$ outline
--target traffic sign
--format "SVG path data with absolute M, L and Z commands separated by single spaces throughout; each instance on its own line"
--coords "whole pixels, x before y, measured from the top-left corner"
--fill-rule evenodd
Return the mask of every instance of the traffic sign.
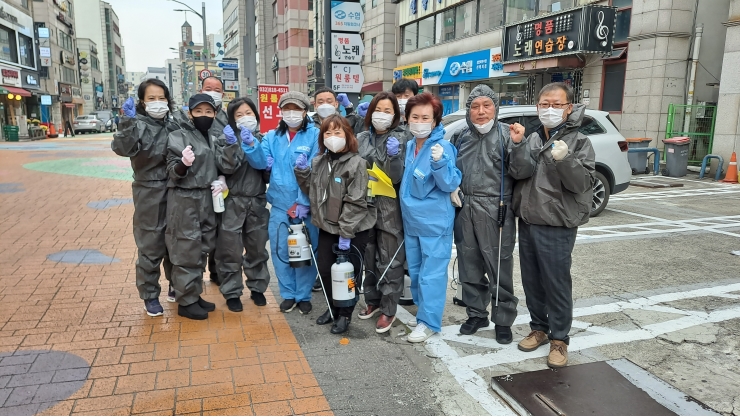
M 332 88 L 335 92 L 356 93 L 360 93 L 364 83 L 364 75 L 360 65 L 352 64 L 332 64 L 332 81 L 331 79 Z
M 360 63 L 364 53 L 364 42 L 359 34 L 351 34 L 337 33 L 333 32 L 332 37 L 331 50 L 333 62 L 348 63 Z
M 231 62 L 221 61 L 218 63 L 218 67 L 224 69 L 237 69 L 239 68 L 238 63 L 234 62 Z
M 202 69 L 199 73 L 199 78 L 202 80 L 212 76 L 212 72 L 208 69 Z
M 331 3 L 331 31 L 337 31 L 359 33 L 361 30 L 364 19 L 364 14 L 360 3 L 332 0 Z

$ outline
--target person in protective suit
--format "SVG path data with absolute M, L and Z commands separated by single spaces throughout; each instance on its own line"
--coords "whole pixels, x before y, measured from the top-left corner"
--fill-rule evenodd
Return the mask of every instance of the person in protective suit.
M 209 95 L 196 94 L 189 99 L 189 111 L 191 123 L 181 125 L 180 129 L 169 134 L 166 161 L 170 178 L 167 211 L 166 245 L 173 265 L 172 280 L 178 304 L 178 315 L 197 320 L 205 320 L 216 305 L 201 299 L 205 255 L 215 248 L 216 218 L 213 205 L 212 188 L 219 175 L 219 170 L 225 172 L 234 170 L 242 150 L 239 144 L 235 141 L 222 148 L 216 145 L 217 138 L 209 133 L 218 107 Z
M 383 333 L 389 331 L 395 319 L 399 299 L 403 292 L 405 252 L 402 247 L 403 237 L 403 226 L 398 195 L 394 196 L 374 196 L 372 204 L 377 211 L 377 220 L 371 232 L 365 256 L 366 270 L 372 272 L 366 275 L 364 284 L 366 308 L 357 315 L 362 320 L 369 319 L 380 313 L 376 326 L 376 333 Z M 399 127 L 401 113 L 395 96 L 387 92 L 381 92 L 375 96 L 369 105 L 365 121 L 366 130 L 358 135 L 359 149 L 360 156 L 367 162 L 367 169 L 372 169 L 375 164 L 391 181 L 397 193 L 403 176 L 405 152 L 403 145 L 411 138 L 406 129 Z M 377 285 L 382 276 L 382 281 Z
M 345 117 L 353 129 L 355 135 L 359 134 L 364 128 L 364 118 L 354 112 L 353 104 L 349 99 L 345 93 L 338 94 L 333 90 L 327 87 L 323 87 L 316 90 L 314 94 L 314 105 L 316 112 L 312 117 L 317 128 L 320 128 L 324 119 L 331 115 L 339 113 L 339 105 L 341 104 L 345 109 Z
M 267 162 L 266 170 L 270 172 L 270 186 L 267 192 L 267 200 L 272 205 L 268 229 L 271 251 L 271 256 L 283 301 L 280 305 L 280 310 L 285 313 L 292 311 L 297 305 L 301 314 L 307 314 L 312 310 L 311 297 L 312 287 L 318 275 L 315 265 L 293 268 L 289 265 L 288 241 L 288 224 L 291 219 L 287 213 L 294 208 L 295 217 L 306 222 L 306 227 L 314 251 L 318 243 L 318 230 L 310 221 L 310 202 L 307 194 L 301 191 L 294 173 L 295 161 L 303 154 L 310 162 L 319 150 L 317 141 L 319 130 L 307 116 L 309 101 L 305 94 L 293 90 L 282 95 L 278 104 L 283 116 L 278 128 L 267 133 L 261 143 Z
M 250 289 L 252 301 L 259 306 L 267 305 L 264 293 L 268 286 L 270 278 L 267 263 L 269 256 L 266 248 L 270 213 L 266 207 L 267 201 L 265 196 L 266 186 L 263 176 L 267 163 L 260 144 L 262 138 L 258 128 L 259 118 L 257 108 L 249 98 L 237 98 L 229 103 L 227 110 L 229 124 L 223 129 L 224 136 L 217 141 L 218 146 L 227 146 L 227 141 L 234 142 L 239 138 L 243 152 L 243 157 L 235 171 L 224 171 L 229 192 L 218 228 L 215 257 L 220 279 L 220 291 L 226 300 L 229 310 L 237 312 L 244 310 L 240 298 L 243 292 L 242 269 L 247 278 L 246 286 Z
M 518 298 L 514 296 L 513 279 L 513 254 L 516 230 L 513 210 L 509 210 L 515 181 L 509 174 L 510 164 L 517 162 L 509 160 L 509 149 L 512 145 L 509 125 L 497 121 L 498 103 L 496 94 L 486 85 L 478 85 L 471 92 L 466 104 L 468 127 L 453 137 L 452 142 L 458 151 L 457 166 L 463 175 L 460 188 L 451 194 L 453 205 L 460 208 L 456 216 L 454 233 L 463 303 L 467 305 L 468 320 L 460 328 L 461 334 L 470 335 L 489 324 L 487 307 L 492 304 L 492 320 L 495 324 L 496 340 L 504 345 L 512 342 L 511 326 L 516 318 Z M 502 230 L 498 221 L 500 212 L 505 216 Z M 503 197 L 503 208 L 500 203 Z
M 133 98 L 129 98 L 123 105 L 124 116 L 111 144 L 111 149 L 118 155 L 130 158 L 133 171 L 132 193 L 134 206 L 133 225 L 133 232 L 138 251 L 136 266 L 136 283 L 140 298 L 144 301 L 146 313 L 150 316 L 159 316 L 163 314 L 163 309 L 158 299 L 161 289 L 159 282 L 161 274 L 160 263 L 163 267 L 166 279 L 170 282 L 172 266 L 165 245 L 166 215 L 167 211 L 168 176 L 165 156 L 168 134 L 179 127 L 168 117 L 173 105 L 168 87 L 159 79 L 148 79 L 139 85 L 137 94 L 139 101 L 136 105 Z M 171 286 L 168 291 L 168 301 L 175 302 L 175 296 Z
M 330 331 L 333 335 L 346 332 L 351 321 L 351 316 L 359 296 L 356 280 L 361 278 L 363 273 L 361 260 L 364 255 L 370 232 L 375 222 L 375 209 L 367 204 L 368 176 L 365 162 L 357 153 L 358 145 L 348 121 L 337 114 L 328 117 L 324 120 L 319 137 L 319 154 L 313 159 L 310 169 L 306 156 L 301 156 L 297 159 L 294 170 L 302 191 L 308 195 L 311 203 L 312 223 L 319 228 L 319 239 L 316 258 L 320 275 L 330 306 L 315 322 L 320 325 L 334 323 Z M 345 290 L 346 297 L 335 300 L 332 285 L 332 266 L 337 258 L 332 247 L 338 244 L 338 250 L 349 252 L 349 261 L 353 264 L 355 281 L 350 283 L 349 287 L 354 289 L 352 298 Z

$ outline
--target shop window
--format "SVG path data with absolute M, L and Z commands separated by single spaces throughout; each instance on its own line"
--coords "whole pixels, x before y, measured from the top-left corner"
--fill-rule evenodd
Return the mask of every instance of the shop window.
M 503 16 L 504 0 L 478 0 L 478 32 L 484 32 L 494 28 L 500 27 L 504 25 Z
M 538 0 L 538 7 L 537 14 L 538 16 L 552 13 L 574 7 L 574 0 Z
M 516 22 L 531 18 L 535 16 L 536 9 L 535 11 L 536 2 L 531 0 L 507 0 L 506 5 L 506 20 L 507 24 Z
M 606 111 L 621 112 L 622 108 L 626 70 L 626 62 L 604 64 L 604 73 L 603 77 L 601 110 Z
M 409 52 L 417 49 L 417 35 L 418 29 L 417 23 L 413 23 L 403 27 L 403 52 Z
M 33 41 L 31 38 L 21 34 L 19 34 L 19 48 L 20 64 L 29 67 L 35 67 L 34 52 L 34 46 Z
M 420 21 L 418 24 L 418 48 L 428 47 L 434 45 L 435 41 L 435 33 L 434 29 L 435 25 L 434 16 L 432 16 Z
M 631 8 L 623 10 L 619 10 L 617 13 L 616 26 L 614 39 L 614 43 L 626 42 L 629 35 L 631 20 Z
M 16 41 L 16 32 L 3 26 L 0 26 L 0 59 L 11 62 L 17 63 L 18 61 Z
M 475 24 L 476 20 L 475 11 L 476 2 L 470 2 L 456 7 L 455 14 L 455 38 L 461 38 L 475 33 Z
M 314 32 L 313 30 L 309 30 L 308 33 L 308 43 L 309 48 L 313 48 L 314 46 Z
M 455 9 L 453 8 L 436 15 L 436 30 L 435 43 L 439 43 L 455 39 Z

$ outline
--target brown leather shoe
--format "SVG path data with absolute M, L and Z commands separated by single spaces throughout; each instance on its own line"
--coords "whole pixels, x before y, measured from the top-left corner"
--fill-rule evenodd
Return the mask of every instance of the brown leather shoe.
M 380 306 L 371 305 L 367 305 L 365 309 L 364 309 L 358 313 L 358 318 L 362 320 L 370 319 L 380 312 L 379 307 Z
M 542 345 L 546 344 L 549 342 L 547 334 L 538 330 L 533 331 L 518 344 L 518 349 L 525 352 L 530 352 L 535 350 Z
M 547 360 L 547 365 L 551 368 L 560 368 L 566 366 L 568 362 L 568 346 L 565 342 L 557 340 L 552 340 L 551 342 L 550 351 Z
M 396 318 L 395 316 L 388 316 L 382 313 L 377 322 L 376 327 L 376 332 L 380 334 L 386 332 L 390 330 Z

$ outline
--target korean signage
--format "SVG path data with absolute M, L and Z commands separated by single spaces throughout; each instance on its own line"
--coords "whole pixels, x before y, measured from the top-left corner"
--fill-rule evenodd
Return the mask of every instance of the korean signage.
M 359 34 L 347 33 L 332 33 L 331 53 L 332 53 L 332 62 L 349 63 L 360 63 L 364 52 L 364 42 Z
M 223 69 L 221 75 L 221 79 L 224 81 L 230 80 L 229 81 L 237 80 L 237 70 L 231 70 Z
M 12 86 L 18 87 L 22 87 L 22 81 L 20 71 L 16 69 L 2 66 L 0 69 L 0 74 L 2 78 L 2 84 Z
M 353 2 L 332 0 L 331 3 L 331 31 L 337 31 L 359 33 L 361 30 L 364 19 L 364 15 L 361 4 Z
M 404 78 L 411 79 L 417 82 L 418 86 L 422 86 L 423 82 L 422 75 L 422 63 L 417 63 L 419 64 L 415 64 L 394 68 L 393 73 L 393 82 L 399 81 L 399 80 Z
M 422 63 L 422 77 L 424 85 L 432 85 L 456 83 L 508 76 L 509 74 L 503 72 L 503 67 L 501 53 L 501 48 L 493 48 L 430 61 Z
M 68 84 L 60 83 L 59 82 L 58 87 L 60 97 L 60 101 L 65 102 L 71 102 L 72 100 L 72 86 Z
M 604 6 L 589 5 L 576 9 L 572 9 L 537 19 L 523 22 L 506 27 L 503 43 L 503 59 L 504 63 L 527 61 L 544 58 L 581 53 L 603 53 L 612 51 L 614 33 L 616 24 L 616 8 Z
M 264 134 L 277 127 L 282 116 L 278 104 L 281 96 L 290 90 L 287 85 L 259 85 L 258 88 L 260 120 L 260 132 Z
M 217 64 L 219 68 L 226 69 L 235 70 L 239 68 L 238 64 L 237 62 L 229 61 L 221 61 Z
M 238 81 L 224 81 L 224 89 L 227 90 L 234 91 L 238 91 L 239 89 L 239 85 Z
M 364 81 L 364 75 L 360 65 L 348 64 L 332 64 L 332 84 L 331 88 L 335 91 L 340 92 L 357 93 L 361 92 Z

